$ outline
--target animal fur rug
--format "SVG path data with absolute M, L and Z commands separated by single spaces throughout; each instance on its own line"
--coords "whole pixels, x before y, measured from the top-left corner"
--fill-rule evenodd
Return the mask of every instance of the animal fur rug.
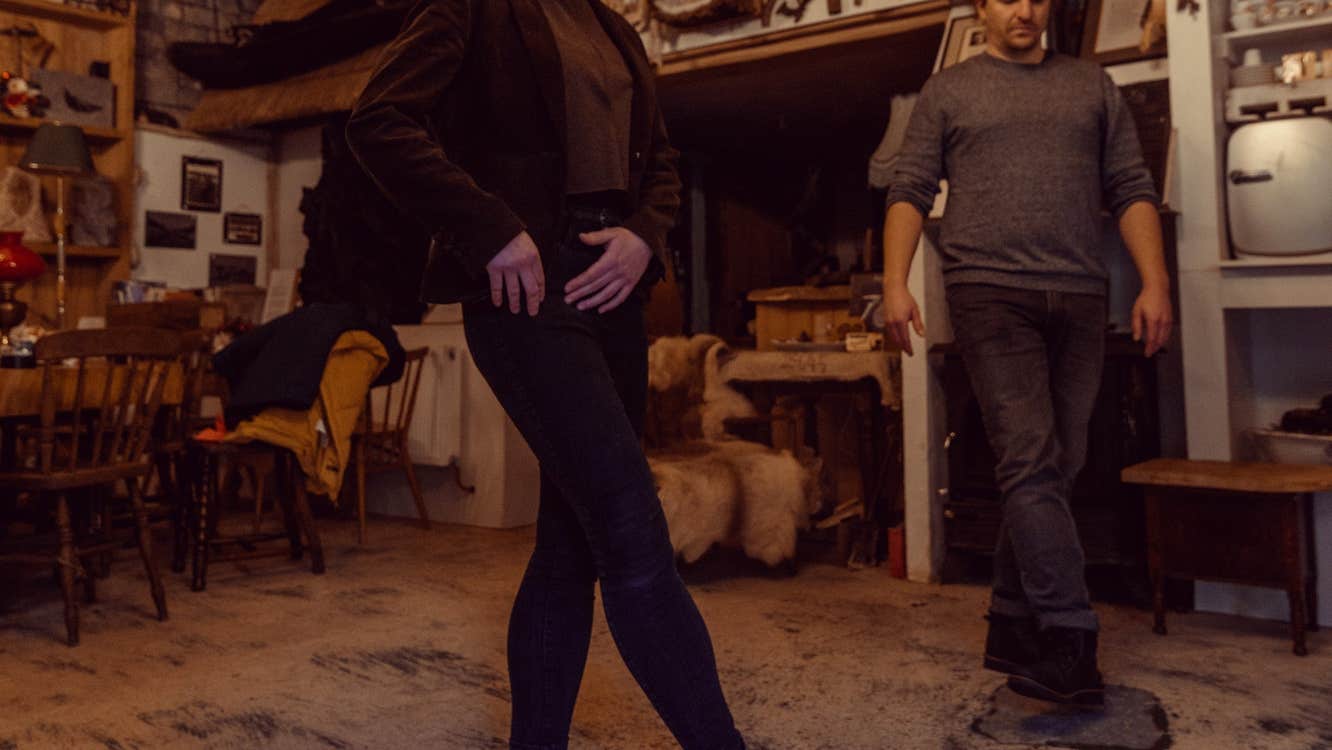
M 692 563 L 717 544 L 740 548 L 748 556 L 773 566 L 794 558 L 798 532 L 808 528 L 810 516 L 820 507 L 826 494 L 821 460 L 816 459 L 803 463 L 787 451 L 778 451 L 758 443 L 733 439 L 716 441 L 695 441 L 668 451 L 649 454 L 649 461 L 677 555 Z

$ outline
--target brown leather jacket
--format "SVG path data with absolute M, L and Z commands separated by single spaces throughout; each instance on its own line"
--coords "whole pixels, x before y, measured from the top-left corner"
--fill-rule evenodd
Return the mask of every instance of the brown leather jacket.
M 422 286 L 422 298 L 428 302 L 449 302 L 489 296 L 484 265 L 522 230 L 528 231 L 543 250 L 555 242 L 565 197 L 564 80 L 555 41 L 538 0 L 423 0 L 408 16 L 355 105 L 347 127 L 347 140 L 363 167 L 394 203 L 425 224 L 434 237 Z M 623 225 L 645 240 L 665 266 L 665 236 L 679 207 L 678 153 L 670 146 L 656 98 L 654 75 L 639 36 L 624 18 L 597 2 L 591 3 L 613 42 L 619 47 L 635 79 L 630 138 L 630 215 Z

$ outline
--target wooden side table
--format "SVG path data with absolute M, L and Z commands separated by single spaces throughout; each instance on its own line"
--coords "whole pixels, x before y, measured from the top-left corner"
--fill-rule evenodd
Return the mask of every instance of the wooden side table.
M 1332 466 L 1249 463 L 1156 459 L 1124 469 L 1122 481 L 1145 486 L 1149 568 L 1154 590 L 1155 633 L 1166 634 L 1164 588 L 1166 577 L 1225 582 L 1283 589 L 1288 593 L 1294 654 L 1307 655 L 1305 632 L 1317 629 L 1316 571 L 1312 538 L 1311 494 L 1332 489 Z

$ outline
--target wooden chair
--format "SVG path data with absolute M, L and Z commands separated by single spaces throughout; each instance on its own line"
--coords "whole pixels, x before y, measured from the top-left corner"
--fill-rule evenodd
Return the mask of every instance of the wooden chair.
M 159 411 L 152 449 L 152 457 L 158 483 L 157 503 L 145 497 L 150 520 L 154 522 L 166 521 L 170 526 L 172 537 L 172 572 L 183 572 L 188 544 L 187 510 L 189 506 L 186 449 L 189 435 L 208 424 L 200 415 L 211 359 L 211 331 L 199 329 L 180 333 L 180 359 L 183 371 L 182 392 L 180 402 L 166 405 Z
M 367 537 L 365 493 L 366 474 L 396 469 L 404 472 L 411 488 L 422 526 L 429 529 L 429 519 L 421 487 L 415 472 L 408 446 L 408 431 L 411 423 L 424 362 L 428 352 L 428 348 L 418 348 L 406 352 L 403 376 L 395 383 L 371 390 L 367 397 L 361 420 L 353 436 L 352 454 L 355 467 L 358 522 L 358 544 L 365 544 Z M 376 410 L 377 392 L 384 394 Z M 460 477 L 456 477 L 459 487 L 467 491 Z
M 189 442 L 189 475 L 193 491 L 190 495 L 189 520 L 192 554 L 191 590 L 198 591 L 206 590 L 208 569 L 211 562 L 254 559 L 288 554 L 291 560 L 300 560 L 309 546 L 312 573 L 317 575 L 326 572 L 321 541 L 315 526 L 305 487 L 305 477 L 295 457 L 290 451 L 257 441 L 247 443 L 207 442 L 195 439 Z M 282 509 L 283 531 L 266 532 L 259 529 L 243 534 L 222 534 L 219 530 L 225 499 L 232 491 L 221 486 L 224 466 L 271 460 L 276 476 L 276 498 Z M 286 552 L 279 546 L 260 548 L 261 543 L 280 540 L 288 541 Z
M 76 535 L 71 508 L 71 495 L 81 499 L 122 481 L 128 489 L 134 518 L 137 542 L 159 621 L 168 618 L 163 586 L 152 557 L 151 536 L 141 490 L 142 480 L 151 470 L 150 456 L 153 427 L 173 365 L 178 361 L 181 343 L 177 333 L 152 328 L 131 327 L 114 330 L 85 330 L 54 333 L 40 339 L 35 348 L 35 358 L 43 374 L 39 422 L 35 429 L 35 452 L 24 471 L 0 473 L 0 486 L 42 500 L 54 499 L 59 543 L 57 555 L 21 551 L 2 555 L 0 560 L 57 564 L 65 605 L 67 641 L 71 647 L 79 642 L 79 614 L 74 585 L 82 577 L 89 600 L 95 596 L 94 579 L 84 568 L 83 560 L 111 552 L 122 545 L 105 525 L 97 535 Z

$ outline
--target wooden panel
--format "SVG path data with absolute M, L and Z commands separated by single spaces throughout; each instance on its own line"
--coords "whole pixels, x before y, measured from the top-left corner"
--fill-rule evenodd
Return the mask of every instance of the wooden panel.
M 1123 481 L 1135 484 L 1200 488 L 1253 493 L 1305 493 L 1332 490 L 1332 466 L 1206 461 L 1192 461 L 1181 459 L 1157 459 L 1124 469 L 1122 473 Z
M 49 19 L 65 24 L 93 29 L 133 28 L 134 18 L 133 8 L 128 16 L 82 8 L 48 0 L 0 0 L 0 11 L 14 13 L 27 17 Z
M 756 303 L 756 349 L 769 350 L 774 348 L 773 341 L 806 338 L 816 342 L 834 342 L 842 339 L 841 329 L 859 325 L 859 319 L 848 312 L 850 291 L 848 285 L 822 288 L 804 287 L 789 287 L 755 290 L 748 295 L 748 300 Z
M 1158 499 L 1161 504 L 1160 535 L 1163 571 L 1167 574 L 1195 579 L 1218 580 L 1284 588 L 1289 577 L 1286 550 L 1292 541 L 1298 542 L 1291 530 L 1298 527 L 1293 496 L 1282 496 L 1267 501 L 1250 495 L 1173 490 Z
M 107 327 L 128 326 L 145 326 L 177 330 L 218 329 L 226 322 L 226 307 L 221 303 L 211 303 L 198 300 L 170 300 L 172 301 L 125 304 L 113 304 L 107 307 Z

